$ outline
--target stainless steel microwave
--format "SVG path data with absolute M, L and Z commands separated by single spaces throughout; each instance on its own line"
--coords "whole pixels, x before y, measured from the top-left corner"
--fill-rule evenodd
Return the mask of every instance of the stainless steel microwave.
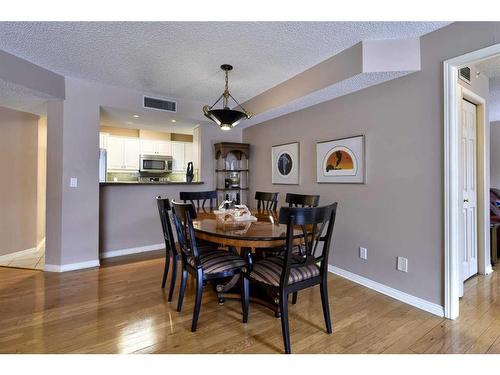
M 149 173 L 165 173 L 172 172 L 173 165 L 173 161 L 172 156 L 154 155 L 146 155 L 142 154 L 140 157 L 140 172 Z

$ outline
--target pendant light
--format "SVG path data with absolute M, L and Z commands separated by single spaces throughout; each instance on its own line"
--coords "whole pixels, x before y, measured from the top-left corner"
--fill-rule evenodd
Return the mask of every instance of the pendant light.
M 225 89 L 223 93 L 212 106 L 205 105 L 203 108 L 204 115 L 208 118 L 216 123 L 221 129 L 226 131 L 231 129 L 244 119 L 249 119 L 252 115 L 239 104 L 229 92 L 228 87 L 228 72 L 234 68 L 228 64 L 224 64 L 220 67 L 225 73 Z M 228 103 L 230 97 L 242 111 L 229 108 Z M 222 98 L 222 109 L 212 109 Z

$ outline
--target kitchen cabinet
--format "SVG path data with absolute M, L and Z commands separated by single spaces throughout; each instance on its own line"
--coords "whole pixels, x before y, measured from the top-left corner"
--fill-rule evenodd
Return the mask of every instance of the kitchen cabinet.
M 172 154 L 171 145 L 171 141 L 160 140 L 140 139 L 140 150 L 141 154 L 154 155 L 164 155 L 169 156 Z
M 139 164 L 140 146 L 138 138 L 134 138 L 115 136 L 107 136 L 107 170 L 130 170 L 139 171 Z
M 99 148 L 107 149 L 107 142 L 109 134 L 110 133 L 99 133 Z
M 190 161 L 194 161 L 194 148 L 192 142 L 181 142 L 173 141 L 171 143 L 171 147 L 173 162 L 173 171 L 185 171 L 187 167 L 187 163 Z

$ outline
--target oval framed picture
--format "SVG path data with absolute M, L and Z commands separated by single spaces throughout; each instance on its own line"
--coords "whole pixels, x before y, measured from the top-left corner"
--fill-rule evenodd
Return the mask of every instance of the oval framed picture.
M 299 184 L 299 143 L 297 142 L 272 146 L 272 184 Z

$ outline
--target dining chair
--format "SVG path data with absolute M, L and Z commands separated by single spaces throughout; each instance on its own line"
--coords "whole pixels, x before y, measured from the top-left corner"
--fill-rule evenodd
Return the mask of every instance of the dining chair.
M 264 209 L 262 210 L 274 211 L 276 210 L 278 201 L 278 194 L 280 193 L 274 192 L 264 192 L 256 191 L 255 196 L 255 200 L 257 200 L 257 209 L 259 210 Z
M 171 302 L 175 286 L 177 275 L 177 265 L 179 258 L 179 254 L 177 250 L 175 241 L 174 239 L 172 226 L 170 218 L 171 205 L 169 199 L 158 196 L 156 200 L 160 217 L 165 245 L 165 263 L 161 287 L 164 289 L 166 284 L 171 258 L 172 260 L 172 273 L 168 297 L 168 302 Z
M 205 208 L 205 204 L 208 199 L 209 203 L 209 208 L 212 209 L 217 205 L 217 193 L 214 189 L 214 191 L 209 191 L 187 192 L 180 192 L 180 198 L 184 203 L 191 202 L 197 209 L 201 209 Z
M 305 195 L 301 194 L 287 193 L 286 195 L 285 202 L 288 203 L 289 207 L 317 207 L 319 204 L 320 195 Z
M 285 200 L 289 207 L 317 207 L 319 204 L 320 195 L 307 195 L 291 193 L 287 193 Z M 292 305 L 297 303 L 298 294 L 296 291 L 292 296 Z M 294 248 L 294 253 L 299 253 L 303 251 L 302 247 L 299 245 Z
M 327 333 L 332 334 L 332 327 L 329 308 L 327 285 L 328 263 L 328 258 L 337 208 L 337 202 L 327 206 L 306 208 L 297 208 L 281 207 L 279 214 L 279 224 L 286 224 L 286 242 L 284 256 L 268 257 L 253 263 L 249 261 L 243 272 L 243 279 L 241 295 L 243 315 L 243 322 L 247 323 L 249 312 L 249 296 L 250 282 L 258 284 L 273 293 L 278 294 L 283 338 L 286 353 L 291 353 L 288 316 L 288 294 L 311 287 L 319 284 L 323 312 Z M 292 253 L 294 237 L 294 231 L 297 225 L 302 233 L 306 252 L 305 256 L 297 256 Z
M 204 283 L 210 280 L 230 277 L 241 272 L 242 267 L 247 263 L 243 258 L 228 251 L 217 249 L 207 250 L 200 252 L 195 235 L 192 219 L 197 214 L 192 203 L 183 203 L 172 201 L 173 213 L 173 218 L 180 248 L 182 263 L 182 274 L 177 311 L 181 312 L 186 287 L 188 274 L 191 274 L 196 280 L 196 291 L 195 304 L 191 328 L 192 332 L 196 331 L 199 316 L 201 307 L 203 288 Z

